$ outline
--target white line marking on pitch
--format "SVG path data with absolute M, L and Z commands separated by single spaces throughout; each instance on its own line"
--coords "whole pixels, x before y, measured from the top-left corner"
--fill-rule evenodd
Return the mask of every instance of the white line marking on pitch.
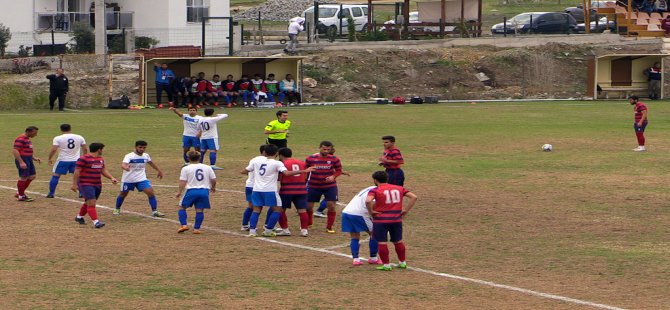
M 552 294 L 535 291 L 518 287 L 472 278 L 445 273 L 414 267 L 408 267 L 409 270 L 451 279 L 474 283 L 486 286 L 514 291 L 533 296 L 556 300 L 564 302 L 589 306 L 602 309 L 615 310 L 625 310 L 623 308 L 581 300 L 573 298 Z M 326 248 L 320 248 L 260 237 L 254 239 L 271 243 L 317 252 L 348 258 L 351 257 L 347 254 L 333 251 Z M 159 218 L 136 212 L 123 210 L 123 213 L 130 214 L 149 219 L 159 221 L 163 221 L 180 225 L 178 221 L 165 218 Z M 248 235 L 223 229 L 206 226 L 201 226 L 202 229 L 240 237 L 248 237 Z M 58 199 L 79 204 L 82 201 L 60 197 L 56 197 L 53 199 Z M 0 188 L 9 190 L 16 191 L 16 188 L 0 185 Z M 114 209 L 103 205 L 97 205 L 96 207 L 109 210 Z M 25 191 L 32 194 L 45 195 L 42 193 L 31 191 Z

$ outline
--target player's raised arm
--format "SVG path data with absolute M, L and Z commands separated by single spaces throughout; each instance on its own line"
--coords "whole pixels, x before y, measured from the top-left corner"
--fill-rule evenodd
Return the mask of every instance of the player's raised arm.
M 181 118 L 182 118 L 184 114 L 177 109 L 173 107 L 168 108 L 171 110 Z

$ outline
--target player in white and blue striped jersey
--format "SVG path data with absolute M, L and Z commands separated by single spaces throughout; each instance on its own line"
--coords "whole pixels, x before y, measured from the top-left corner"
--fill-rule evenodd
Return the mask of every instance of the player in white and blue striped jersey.
M 180 175 L 179 191 L 176 195 L 177 199 L 181 197 L 185 189 L 186 191 L 179 204 L 180 208 L 178 212 L 178 215 L 181 226 L 178 230 L 178 233 L 182 233 L 188 230 L 186 208 L 194 207 L 196 211 L 193 234 L 200 234 L 200 228 L 204 219 L 204 209 L 211 209 L 210 205 L 209 194 L 216 192 L 216 176 L 212 168 L 199 162 L 201 155 L 198 151 L 189 151 L 187 155 L 189 159 L 189 165 L 182 168 Z
M 350 246 L 354 266 L 358 266 L 363 264 L 359 258 L 359 244 L 361 232 L 367 232 L 370 236 L 369 246 L 370 252 L 370 256 L 368 263 L 377 265 L 382 263 L 377 257 L 378 247 L 378 242 L 372 237 L 372 221 L 366 205 L 366 199 L 370 190 L 376 188 L 376 186 L 370 186 L 360 191 L 347 205 L 342 212 L 342 232 L 349 232 L 351 237 Z
M 146 166 L 148 165 L 157 171 L 157 177 L 162 180 L 163 174 L 159 167 L 152 161 L 148 153 L 145 152 L 148 144 L 144 141 L 140 140 L 135 142 L 135 151 L 127 154 L 124 158 L 121 165 L 123 172 L 121 183 L 121 189 L 116 201 L 116 205 L 113 215 L 119 215 L 123 203 L 129 192 L 137 189 L 138 192 L 143 192 L 147 195 L 150 206 L 152 210 L 152 216 L 157 217 L 162 217 L 165 215 L 157 210 L 157 200 L 152 186 L 146 175 Z
M 172 107 L 170 109 L 176 114 L 183 120 L 183 127 L 184 127 L 182 140 L 183 154 L 184 165 L 188 164 L 187 152 L 192 148 L 197 151 L 200 151 L 200 142 L 199 138 L 200 132 L 198 123 L 202 116 L 197 115 L 197 107 L 188 107 L 188 114 L 184 114 Z
M 87 154 L 87 149 L 85 140 L 82 136 L 71 133 L 71 125 L 67 124 L 62 124 L 60 127 L 62 134 L 53 138 L 52 148 L 48 157 L 48 163 L 54 167 L 52 177 L 49 184 L 49 192 L 46 197 L 49 198 L 54 198 L 56 188 L 59 182 L 60 176 L 70 173 L 74 173 L 76 167 L 76 163 L 81 154 L 81 150 L 83 149 L 83 154 Z M 59 152 L 55 164 L 52 159 L 56 152 Z

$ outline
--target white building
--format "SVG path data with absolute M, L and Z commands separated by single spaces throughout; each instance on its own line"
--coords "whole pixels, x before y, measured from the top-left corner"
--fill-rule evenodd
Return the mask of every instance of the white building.
M 107 35 L 121 34 L 123 30 L 134 31 L 136 36 L 154 37 L 160 41 L 159 46 L 182 45 L 201 45 L 202 37 L 202 17 L 230 17 L 230 0 L 105 0 Z M 94 0 L 0 0 L 0 22 L 11 29 L 12 37 L 6 52 L 17 52 L 20 45 L 29 46 L 42 44 L 49 45 L 53 42 L 57 44 L 64 44 L 71 40 L 71 34 L 74 23 L 81 22 L 94 26 Z M 228 20 L 212 20 L 208 25 L 217 32 L 223 34 L 228 34 Z M 220 34 L 207 41 L 221 44 Z

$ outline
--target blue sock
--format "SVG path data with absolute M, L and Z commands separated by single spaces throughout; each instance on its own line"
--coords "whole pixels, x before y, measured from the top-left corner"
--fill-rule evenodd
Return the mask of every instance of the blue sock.
M 359 239 L 354 239 L 353 237 L 350 241 L 350 247 L 353 259 L 354 258 L 358 258 L 359 256 L 359 250 L 360 246 L 359 243 Z
M 183 156 L 184 162 L 188 163 L 189 161 L 187 155 L 187 153 L 184 153 Z
M 272 208 L 269 208 L 267 211 L 265 221 L 265 227 L 269 227 L 268 224 L 269 226 L 269 221 L 273 212 Z M 272 228 L 274 228 L 273 226 Z
M 253 209 L 251 208 L 246 208 L 243 214 L 242 225 L 249 225 L 249 223 L 251 216 L 253 212 Z
M 327 202 L 325 199 L 321 201 L 319 206 L 317 210 L 319 212 L 323 212 L 327 207 Z
M 60 176 L 52 176 L 52 177 L 49 183 L 49 195 L 54 195 L 55 191 L 59 181 Z
M 252 212 L 250 219 L 250 229 L 256 229 L 258 220 L 259 218 L 259 213 L 255 212 Z
M 152 196 L 148 198 L 149 203 L 152 210 L 152 211 L 156 211 L 157 207 L 157 200 L 155 196 Z
M 116 209 L 120 209 L 123 203 L 125 198 L 121 196 L 117 196 L 116 203 Z
M 209 156 L 210 160 L 210 164 L 213 165 L 217 164 L 216 163 L 217 157 L 217 153 L 215 152 L 210 152 Z
M 202 223 L 204 219 L 204 212 L 196 212 L 195 219 L 194 229 L 200 229 Z
M 267 229 L 273 229 L 277 223 L 280 217 L 281 213 L 282 212 L 273 212 L 270 216 L 269 220 L 266 226 Z
M 180 223 L 183 226 L 187 225 L 187 213 L 185 209 L 181 209 L 178 211 L 178 215 Z
M 375 239 L 371 238 L 369 241 L 370 257 L 376 257 L 378 253 L 378 243 Z

